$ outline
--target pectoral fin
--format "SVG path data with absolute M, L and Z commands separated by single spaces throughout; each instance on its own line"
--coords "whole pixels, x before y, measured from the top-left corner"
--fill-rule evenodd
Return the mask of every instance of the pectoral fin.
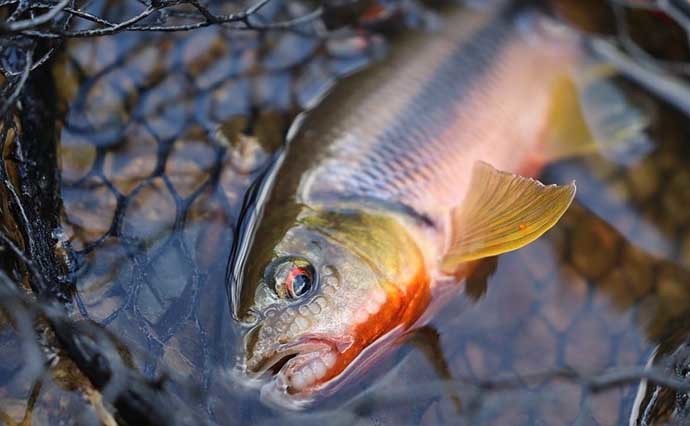
M 498 171 L 485 162 L 477 162 L 474 167 L 469 191 L 462 205 L 455 209 L 452 214 L 452 240 L 450 249 L 442 260 L 442 270 L 446 273 L 452 274 L 464 263 L 478 259 L 497 255 L 520 248 L 535 240 L 553 226 L 565 212 L 572 200 L 576 190 L 574 182 L 564 186 L 554 185 L 546 186 L 533 179 Z

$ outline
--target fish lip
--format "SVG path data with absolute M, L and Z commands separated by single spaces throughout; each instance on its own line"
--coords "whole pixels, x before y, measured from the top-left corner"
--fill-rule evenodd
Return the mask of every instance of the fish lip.
M 286 345 L 282 345 L 268 358 L 260 362 L 260 368 L 250 374 L 255 377 L 266 377 L 278 375 L 280 371 L 284 369 L 287 363 L 271 374 L 271 370 L 279 364 L 285 357 L 294 355 L 294 358 L 301 356 L 333 350 L 337 351 L 336 346 L 327 339 L 319 338 L 310 338 L 305 340 L 303 339 L 298 342 Z
M 302 367 L 318 358 L 322 359 L 331 354 L 336 360 L 342 355 L 342 351 L 348 348 L 352 343 L 352 338 L 338 338 L 319 336 L 306 336 L 293 343 L 279 346 L 270 356 L 259 362 L 259 368 L 252 370 L 247 368 L 246 373 L 252 379 L 259 380 L 272 387 L 278 387 L 283 389 L 283 393 L 288 394 L 294 397 L 303 396 L 326 385 L 330 379 L 323 381 L 324 375 L 317 377 L 313 383 L 301 389 L 294 389 L 290 384 L 290 375 Z M 334 365 L 327 365 L 327 373 Z

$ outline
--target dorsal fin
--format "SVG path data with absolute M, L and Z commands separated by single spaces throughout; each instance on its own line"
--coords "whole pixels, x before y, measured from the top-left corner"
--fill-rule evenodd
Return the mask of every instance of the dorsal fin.
M 646 134 L 650 121 L 651 112 L 643 110 L 629 101 L 625 95 L 612 79 L 610 67 L 602 66 L 592 66 L 577 74 L 575 78 L 565 75 L 556 79 L 553 84 L 543 149 L 541 154 L 548 162 L 575 156 L 598 153 L 613 161 L 623 164 L 634 162 L 648 153 L 653 147 Z

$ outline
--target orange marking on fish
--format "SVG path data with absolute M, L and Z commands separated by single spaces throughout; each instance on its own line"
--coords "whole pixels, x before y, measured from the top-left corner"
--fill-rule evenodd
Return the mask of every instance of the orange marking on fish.
M 352 335 L 356 338 L 348 348 L 339 354 L 336 362 L 333 367 L 329 369 L 325 376 L 313 386 L 317 386 L 337 376 L 366 348 L 390 330 L 401 324 L 408 329 L 418 319 L 427 308 L 431 298 L 430 283 L 430 278 L 425 268 L 421 268 L 410 282 L 405 287 L 405 292 L 401 291 L 398 286 L 389 284 L 385 286 L 386 299 L 378 312 L 371 314 L 366 322 L 355 325 Z

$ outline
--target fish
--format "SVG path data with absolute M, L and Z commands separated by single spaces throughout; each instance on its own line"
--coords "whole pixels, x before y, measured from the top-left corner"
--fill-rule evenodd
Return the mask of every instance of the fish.
M 289 130 L 286 143 L 250 195 L 226 272 L 232 313 L 243 331 L 234 369 L 247 385 L 260 387 L 261 399 L 270 405 L 297 410 L 312 406 L 363 375 L 371 365 L 391 351 L 406 334 L 422 326 L 459 291 L 478 263 L 531 243 L 553 227 L 571 204 L 577 190 L 574 182 L 546 185 L 535 179 L 542 167 L 551 161 L 617 147 L 644 130 L 644 114 L 636 110 L 612 84 L 607 66 L 589 58 L 583 36 L 554 22 L 536 10 L 507 6 L 492 10 L 461 8 L 446 11 L 439 30 L 409 32 L 394 41 L 384 59 L 338 82 L 313 109 L 300 116 Z M 602 101 L 601 93 L 615 108 L 588 108 L 587 99 Z

